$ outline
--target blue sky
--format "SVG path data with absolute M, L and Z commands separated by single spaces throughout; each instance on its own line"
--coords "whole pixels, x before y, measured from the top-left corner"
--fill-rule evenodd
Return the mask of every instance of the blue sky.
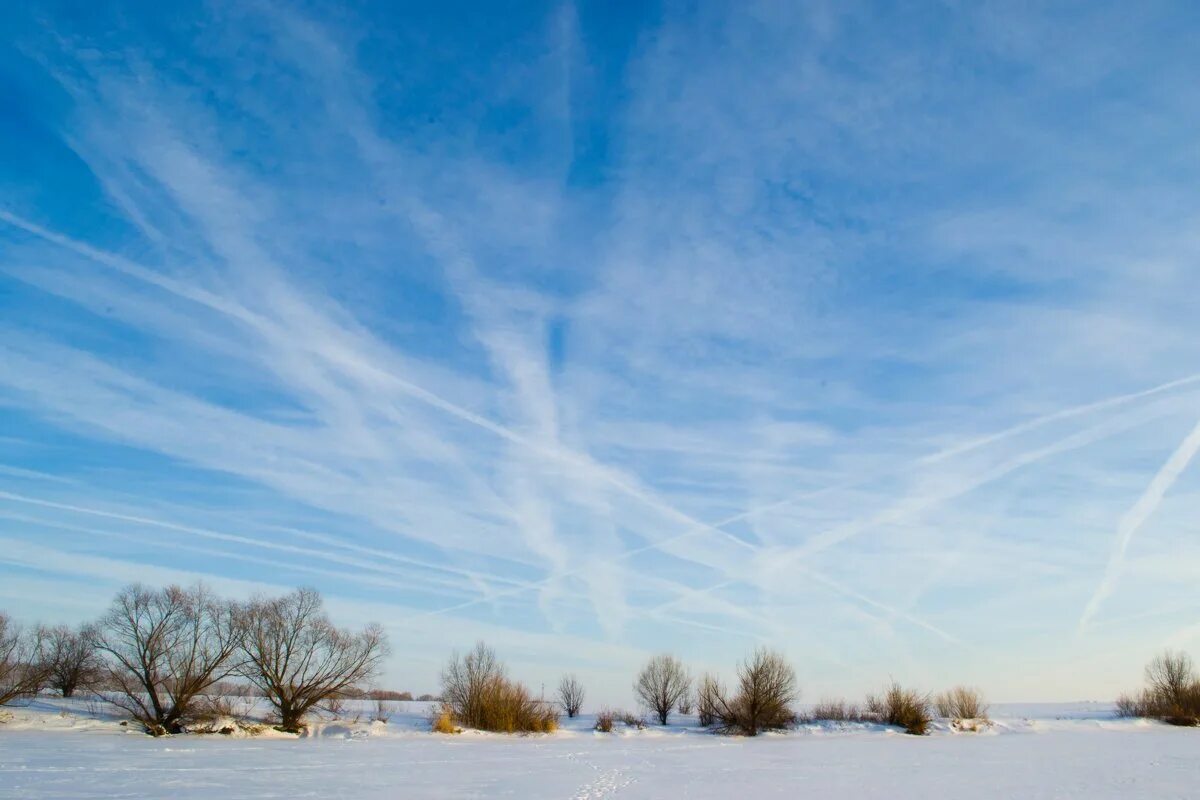
M 1141 665 L 1159 647 L 1198 647 L 1200 435 L 1200 178 L 1197 10 L 1191 3 L 1124 4 L 590 3 L 287 4 L 40 4 L 5 10 L 0 78 L 0 605 L 25 620 L 74 621 L 93 617 L 122 583 L 203 580 L 234 597 L 314 584 L 341 622 L 383 621 L 395 645 L 383 684 L 428 692 L 448 651 L 486 638 L 534 687 L 576 670 L 599 701 L 627 702 L 634 666 L 660 649 L 728 674 L 746 651 L 768 643 L 793 658 L 807 698 L 865 692 L 890 677 L 930 689 L 969 681 L 996 699 L 1103 699 L 1139 681 Z

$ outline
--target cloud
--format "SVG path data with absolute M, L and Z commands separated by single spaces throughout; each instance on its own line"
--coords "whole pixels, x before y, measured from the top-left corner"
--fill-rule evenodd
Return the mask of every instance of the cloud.
M 1050 11 L 932 8 L 902 16 L 880 5 L 667 6 L 658 15 L 616 14 L 600 26 L 585 6 L 462 20 L 432 10 L 407 24 L 371 3 L 336 18 L 268 4 L 109 20 L 16 26 L 24 56 L 11 62 L 30 123 L 19 144 L 39 173 L 13 168 L 0 214 L 0 416 L 17 441 L 0 469 L 5 538 L 26 547 L 3 575 L 81 585 L 138 573 L 222 576 L 244 590 L 264 574 L 318 582 L 337 604 L 403 616 L 410 636 L 489 638 L 572 657 L 556 636 L 609 665 L 614 695 L 627 690 L 626 668 L 644 652 L 675 648 L 698 663 L 720 663 L 751 642 L 770 640 L 816 661 L 813 678 L 836 688 L 899 663 L 919 674 L 976 669 L 1003 688 L 1012 679 L 994 669 L 1001 648 L 1042 647 L 1079 621 L 1044 609 L 1104 605 L 1113 618 L 1088 636 L 1127 635 L 1146 647 L 1180 629 L 1185 612 L 1162 597 L 1185 583 L 1194 554 L 1168 570 L 1154 559 L 1196 490 L 1183 453 L 1147 489 L 1144 478 L 1195 415 L 1196 377 L 1194 145 L 1185 134 L 1200 109 L 1183 90 L 1195 53 L 1165 8 L 1130 19 L 1101 3 L 1066 24 Z M 1140 493 L 1108 561 L 1132 586 L 1118 598 L 1093 582 L 1097 544 Z M 1119 570 L 1134 533 L 1147 554 Z

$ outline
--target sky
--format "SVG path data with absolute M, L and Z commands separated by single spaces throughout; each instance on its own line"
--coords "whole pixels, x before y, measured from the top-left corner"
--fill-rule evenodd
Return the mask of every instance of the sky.
M 861 695 L 891 678 L 927 690 L 972 683 L 994 700 L 1108 699 L 1140 684 L 1142 664 L 1164 646 L 1200 652 L 1200 312 L 1200 61 L 1195 3 L 519 2 L 483 3 L 34 3 L 0 11 L 0 605 L 23 621 L 80 622 L 96 617 L 124 583 L 204 583 L 235 599 L 314 585 L 339 624 L 383 623 L 393 646 L 380 686 L 434 692 L 446 657 L 483 639 L 536 691 L 575 671 L 596 703 L 628 704 L 638 664 L 664 650 L 727 677 L 756 646 L 776 647 L 795 664 L 804 699 Z

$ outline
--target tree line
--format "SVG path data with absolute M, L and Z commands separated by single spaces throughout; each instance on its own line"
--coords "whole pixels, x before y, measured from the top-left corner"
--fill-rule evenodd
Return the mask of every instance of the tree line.
M 83 689 L 103 688 L 103 696 L 155 735 L 181 732 L 203 715 L 202 702 L 215 692 L 230 693 L 229 679 L 243 681 L 233 691 L 250 690 L 269 701 L 278 729 L 296 732 L 316 706 L 354 695 L 379 700 L 412 698 L 406 693 L 364 692 L 360 686 L 376 674 L 390 648 L 381 626 L 372 623 L 357 631 L 336 627 L 326 614 L 320 593 L 305 587 L 278 597 L 256 597 L 244 603 L 220 598 L 204 586 L 152 588 L 135 583 L 120 590 L 100 619 L 79 627 L 21 627 L 0 611 L 0 705 L 52 688 L 66 698 Z M 719 733 L 753 736 L 809 720 L 882 723 L 897 726 L 912 734 L 925 734 L 935 714 L 962 731 L 987 726 L 987 706 L 978 690 L 961 686 L 933 696 L 892 683 L 860 705 L 825 699 L 804 715 L 794 709 L 800 691 L 795 670 L 779 652 L 760 647 L 738 665 L 734 683 L 728 688 L 716 674 L 703 673 L 695 681 L 682 661 L 669 653 L 653 656 L 637 674 L 632 688 L 640 706 L 663 726 L 675 712 L 690 716 L 694 707 L 699 725 Z M 553 732 L 562 713 L 574 718 L 581 712 L 587 692 L 575 674 L 563 675 L 554 701 L 537 698 L 509 673 L 494 651 L 482 642 L 465 655 L 453 654 L 442 673 L 440 702 L 431 718 L 434 731 L 448 732 L 469 728 L 505 732 Z M 1119 715 L 1156 718 L 1177 725 L 1200 725 L 1200 678 L 1187 654 L 1167 652 L 1155 658 L 1146 669 L 1147 689 L 1117 701 Z M 644 727 L 643 716 L 603 708 L 596 716 L 596 730 L 609 731 L 617 724 Z
M 892 683 L 882 693 L 869 696 L 862 706 L 836 701 L 822 701 L 806 716 L 795 709 L 800 692 L 795 670 L 780 653 L 766 648 L 755 649 L 737 668 L 735 682 L 728 688 L 716 674 L 704 673 L 695 681 L 682 661 L 669 653 L 653 656 L 636 675 L 632 688 L 639 705 L 661 725 L 668 725 L 671 713 L 690 715 L 694 707 L 699 725 L 716 733 L 749 736 L 788 728 L 807 720 L 880 723 L 897 726 L 912 734 L 925 734 L 935 712 L 961 730 L 975 730 L 987 725 L 987 707 L 978 690 L 960 686 L 933 697 Z M 560 711 L 570 718 L 579 715 L 586 693 L 575 674 L 562 677 L 555 702 L 535 699 L 524 685 L 512 679 L 492 648 L 481 642 L 465 655 L 454 654 L 442 672 L 442 703 L 432 722 L 435 732 L 454 733 L 466 728 L 505 732 L 548 732 L 557 728 Z M 610 733 L 616 725 L 644 728 L 647 720 L 639 714 L 603 708 L 596 715 L 595 730 Z
M 67 698 L 83 687 L 106 686 L 104 696 L 155 735 L 181 732 L 199 716 L 201 699 L 216 685 L 231 678 L 243 679 L 269 701 L 280 730 L 299 731 L 305 716 L 319 704 L 346 693 L 375 674 L 390 650 L 383 629 L 374 623 L 357 631 L 336 627 L 324 611 L 322 597 L 315 589 L 301 588 L 279 597 L 258 597 L 243 603 L 220 598 L 203 586 L 153 588 L 136 583 L 119 590 L 108 610 L 95 622 L 76 628 L 21 628 L 0 611 L 0 705 L 52 688 Z

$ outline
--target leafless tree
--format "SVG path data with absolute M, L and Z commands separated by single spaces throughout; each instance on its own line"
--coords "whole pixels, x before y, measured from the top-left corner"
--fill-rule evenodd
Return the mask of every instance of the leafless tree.
M 324 612 L 322 598 L 316 590 L 304 588 L 278 598 L 253 600 L 241 612 L 240 649 L 243 659 L 241 669 L 243 675 L 261 689 L 276 711 L 282 730 L 295 731 L 301 728 L 302 717 L 318 704 L 338 696 L 344 691 L 374 675 L 388 652 L 386 637 L 380 626 L 372 624 L 357 633 L 335 627 Z
M 569 719 L 577 716 L 581 710 L 585 695 L 585 690 L 574 674 L 564 675 L 558 686 L 559 702 Z
M 231 674 L 237 639 L 237 622 L 233 605 L 219 599 L 201 584 L 187 590 L 174 585 L 158 590 L 135 584 L 120 591 L 97 626 L 97 647 L 110 661 L 109 679 L 116 690 L 109 699 L 137 719 L 152 735 L 182 732 L 198 697 L 212 684 Z
M 49 675 L 49 666 L 45 653 L 45 631 L 41 628 L 26 630 L 15 624 L 6 613 L 0 611 L 0 705 L 8 704 L 14 700 L 35 695 L 45 683 Z
M 708 672 L 701 676 L 697 689 L 697 706 L 698 722 L 701 727 L 711 727 L 717 720 L 717 712 L 719 704 L 724 696 L 724 688 L 716 677 Z
M 754 736 L 763 731 L 784 728 L 792 724 L 797 717 L 791 707 L 797 695 L 797 684 L 794 670 L 780 654 L 764 648 L 758 650 L 738 668 L 738 691 L 731 699 L 719 691 L 714 693 L 713 701 L 716 718 L 723 732 Z
M 485 717 L 485 707 L 491 686 L 505 679 L 505 669 L 498 659 L 494 650 L 481 641 L 476 644 L 475 648 L 464 656 L 454 653 L 442 672 L 442 687 L 441 700 L 454 719 L 461 724 L 479 728 L 478 722 Z
M 658 717 L 660 724 L 667 724 L 670 712 L 675 708 L 680 699 L 690 691 L 691 679 L 681 661 L 672 655 L 662 654 L 651 659 L 639 674 L 634 685 L 635 694 L 644 705 Z
M 64 625 L 49 629 L 46 633 L 47 657 L 50 669 L 48 685 L 61 693 L 64 698 L 72 697 L 77 690 L 95 684 L 102 667 L 102 660 L 96 646 L 96 631 L 91 625 L 73 629 Z
M 1193 662 L 1187 653 L 1167 650 L 1154 658 L 1145 669 L 1146 679 L 1151 691 L 1164 702 L 1170 704 L 1177 704 L 1197 682 Z

